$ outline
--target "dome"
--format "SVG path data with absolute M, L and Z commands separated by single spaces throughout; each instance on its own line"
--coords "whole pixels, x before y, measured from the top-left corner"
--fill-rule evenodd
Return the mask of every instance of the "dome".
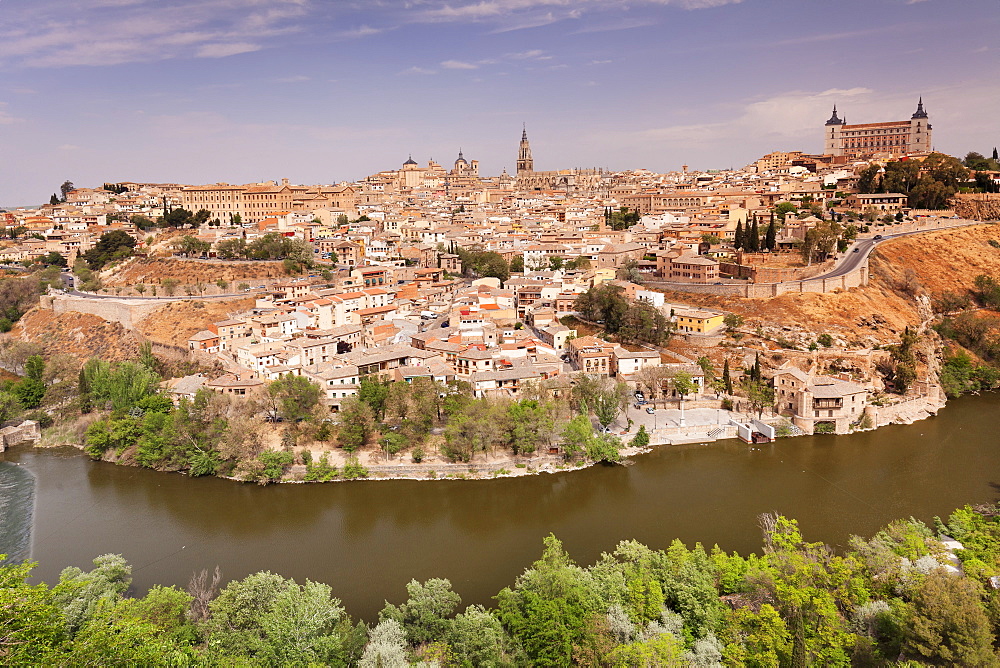
M 410 165 L 417 165 L 418 163 L 412 159 L 412 155 L 410 156 L 409 156 L 408 160 L 403 163 L 403 167 Z

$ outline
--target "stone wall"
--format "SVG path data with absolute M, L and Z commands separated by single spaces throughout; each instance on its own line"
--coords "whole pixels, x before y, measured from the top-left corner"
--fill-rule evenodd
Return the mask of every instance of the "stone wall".
M 8 447 L 27 441 L 33 443 L 39 442 L 41 434 L 41 430 L 38 422 L 30 420 L 26 420 L 17 425 L 13 424 L 0 428 L 0 452 L 3 452 Z
M 77 297 L 69 295 L 57 295 L 52 297 L 51 302 L 46 301 L 41 303 L 41 308 L 50 308 L 57 314 L 69 312 L 75 312 L 91 314 L 112 322 L 117 322 L 127 329 L 131 329 L 168 300 L 139 300 L 87 298 Z
M 952 201 L 956 214 L 962 218 L 980 220 L 1000 220 L 1000 193 L 969 193 L 967 194 L 957 194 Z
M 789 293 L 825 293 L 867 285 L 869 273 L 867 259 L 863 264 L 852 272 L 833 278 L 817 278 L 776 283 L 748 283 L 696 284 L 669 282 L 647 282 L 647 287 L 680 292 L 760 299 L 769 298 Z

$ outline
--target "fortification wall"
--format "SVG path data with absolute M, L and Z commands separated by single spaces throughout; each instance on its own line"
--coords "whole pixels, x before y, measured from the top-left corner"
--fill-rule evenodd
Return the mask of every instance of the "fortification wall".
M 89 298 L 84 298 L 67 295 L 58 295 L 51 298 L 51 309 L 57 314 L 69 312 L 75 312 L 91 314 L 112 322 L 117 322 L 127 329 L 131 329 L 164 303 L 152 300 L 138 303 L 125 300 Z M 42 307 L 47 309 L 48 305 L 43 302 Z
M 735 296 L 754 299 L 765 299 L 789 293 L 825 293 L 867 285 L 869 272 L 867 261 L 853 271 L 835 278 L 819 278 L 773 283 L 756 283 L 696 284 L 673 282 L 651 282 L 646 286 L 672 291 L 725 296 Z

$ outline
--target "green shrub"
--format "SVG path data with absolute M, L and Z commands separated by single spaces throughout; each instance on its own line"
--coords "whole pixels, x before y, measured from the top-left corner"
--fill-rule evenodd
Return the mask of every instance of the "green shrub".
M 360 464 L 357 457 L 350 457 L 345 464 L 341 473 L 341 478 L 348 479 L 365 478 L 369 477 L 369 470 Z
M 328 453 L 324 452 L 321 456 L 319 462 L 307 462 L 304 480 L 312 482 L 317 481 L 323 482 L 331 480 L 338 476 L 338 471 L 336 467 L 330 464 Z

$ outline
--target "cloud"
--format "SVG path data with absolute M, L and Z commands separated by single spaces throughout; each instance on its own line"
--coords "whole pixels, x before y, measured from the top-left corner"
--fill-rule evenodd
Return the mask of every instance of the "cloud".
M 298 22 L 311 11 L 311 0 L 179 0 L 171 3 L 151 2 L 147 0 L 52 0 L 45 3 L 36 3 L 6 16 L 5 38 L 0 44 L 0 64 L 17 64 L 34 67 L 102 66 L 190 57 L 219 58 L 259 50 L 269 45 L 275 37 L 303 29 Z M 85 39 L 85 35 L 107 35 L 107 39 Z
M 454 60 L 447 60 L 440 63 L 440 65 L 446 69 L 469 70 L 477 69 L 478 65 L 462 61 Z
M 336 33 L 339 37 L 347 39 L 357 39 L 380 34 L 393 28 L 378 28 L 365 25 L 361 25 L 361 26 Z
M 693 146 L 709 143 L 735 143 L 744 141 L 749 137 L 772 141 L 798 139 L 807 139 L 818 132 L 834 104 L 844 111 L 848 108 L 855 110 L 874 107 L 870 100 L 873 90 L 857 87 L 849 89 L 830 89 L 818 92 L 792 91 L 745 103 L 737 114 L 725 120 L 651 128 L 630 134 L 637 142 L 652 141 Z M 884 116 L 884 112 L 877 112 L 871 116 L 876 120 Z M 897 111 L 890 116 L 898 116 L 901 112 Z
M 438 73 L 434 70 L 414 66 L 400 72 L 397 74 L 404 75 L 433 75 Z
M 219 58 L 257 51 L 261 49 L 260 45 L 244 42 L 238 42 L 234 43 L 225 43 L 207 44 L 202 46 L 197 50 L 196 55 L 203 58 Z
M 0 125 L 10 125 L 24 121 L 24 119 L 13 116 L 6 111 L 7 104 L 0 101 Z

